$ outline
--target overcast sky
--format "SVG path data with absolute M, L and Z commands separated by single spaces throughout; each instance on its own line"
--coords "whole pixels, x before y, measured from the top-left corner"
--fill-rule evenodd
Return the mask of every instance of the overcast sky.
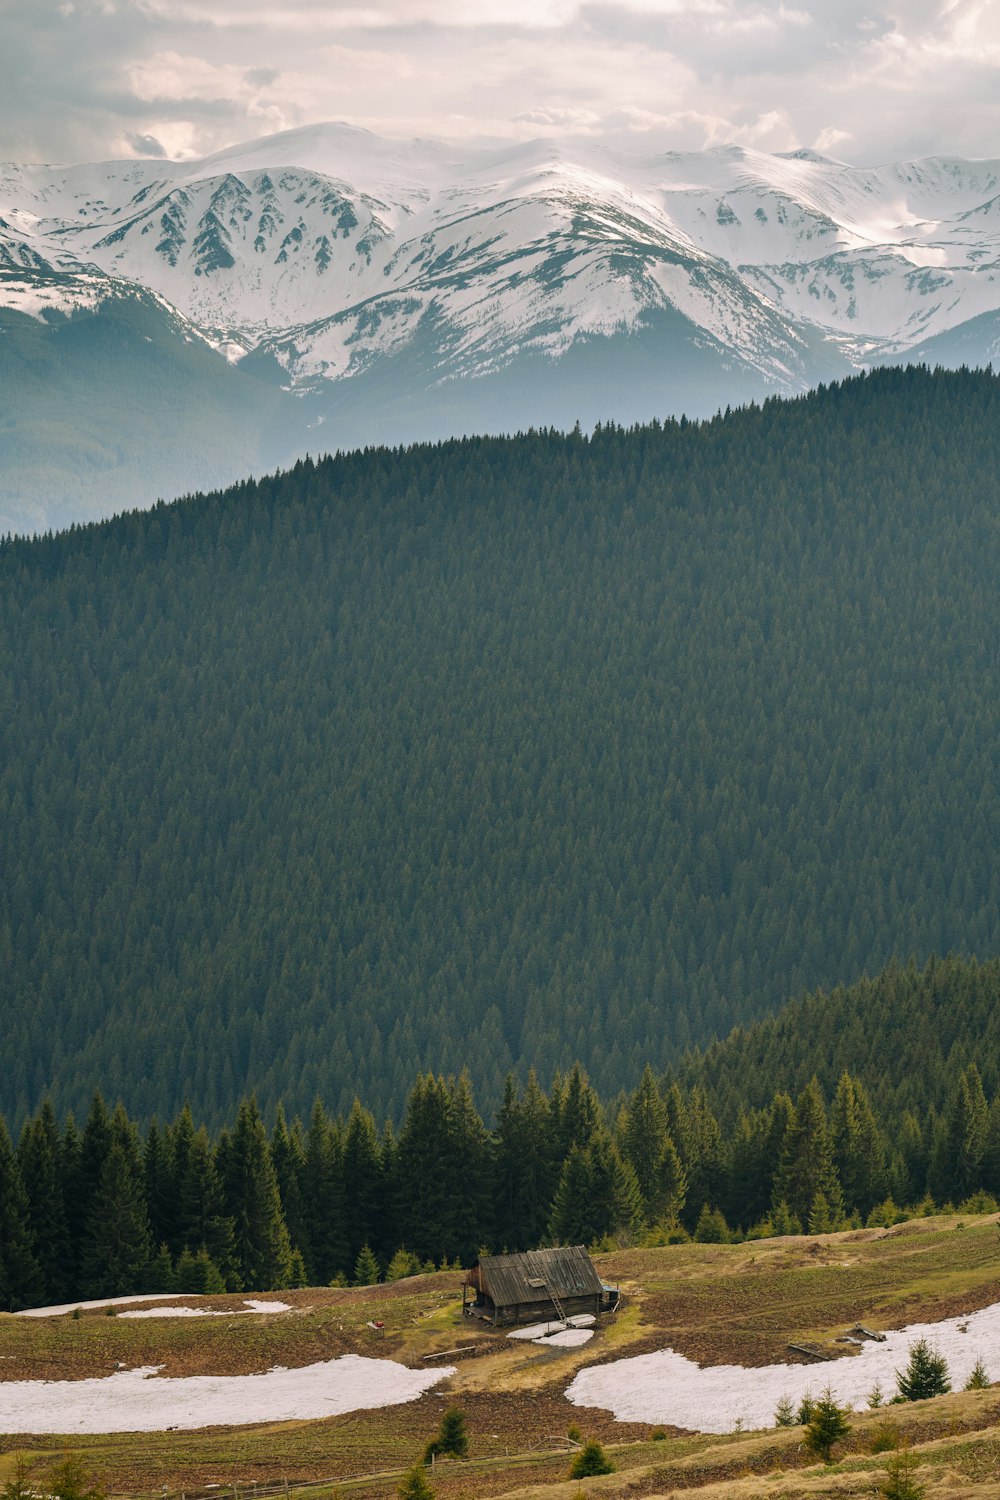
M 620 148 L 646 152 L 736 141 L 776 152 L 807 145 L 859 164 L 937 153 L 1000 157 L 1000 0 L 593 0 L 289 0 L 284 6 L 257 0 L 0 0 L 0 159 L 71 161 L 135 155 L 191 157 L 246 139 L 321 120 L 345 120 L 381 133 L 467 139 L 551 135 L 608 139 Z

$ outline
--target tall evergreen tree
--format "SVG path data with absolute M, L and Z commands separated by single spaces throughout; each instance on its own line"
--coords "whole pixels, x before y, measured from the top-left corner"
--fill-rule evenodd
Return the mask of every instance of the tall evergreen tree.
M 772 1192 L 774 1204 L 783 1202 L 804 1225 L 808 1224 L 817 1194 L 823 1194 L 832 1221 L 837 1222 L 843 1213 L 843 1198 L 835 1166 L 822 1093 L 817 1079 L 813 1077 L 796 1099 L 794 1117 L 787 1131 Z
M 18 1145 L 18 1164 L 28 1203 L 30 1234 L 44 1283 L 43 1295 L 47 1303 L 57 1303 L 71 1295 L 74 1276 L 74 1261 L 71 1253 L 61 1167 L 62 1143 L 51 1102 L 46 1098 L 37 1116 L 25 1122 Z
M 875 1119 L 868 1094 L 860 1080 L 853 1077 L 845 1071 L 839 1080 L 831 1112 L 831 1139 L 834 1163 L 837 1170 L 847 1208 L 858 1210 L 865 1218 L 873 1207 L 884 1199 L 888 1190 L 888 1180 L 885 1145 Z
M 285 1285 L 289 1274 L 292 1251 L 287 1228 L 282 1213 L 279 1189 L 266 1133 L 255 1098 L 251 1096 L 241 1101 L 232 1135 L 225 1153 L 226 1178 L 224 1186 L 228 1215 L 234 1223 L 234 1249 L 237 1271 L 244 1287 L 250 1290 L 275 1290 Z
M 81 1268 L 83 1288 L 89 1296 L 100 1297 L 130 1294 L 143 1291 L 142 1280 L 153 1254 L 146 1204 L 145 1179 L 138 1133 L 120 1104 L 109 1122 L 109 1145 L 89 1210 Z
M 279 1188 L 283 1213 L 293 1248 L 301 1253 L 305 1262 L 309 1262 L 309 1217 L 305 1202 L 306 1150 L 298 1120 L 289 1128 L 280 1102 L 276 1109 L 271 1138 L 271 1153 Z
M 8 1312 L 38 1304 L 43 1293 L 44 1283 L 43 1274 L 35 1257 L 31 1240 L 29 1204 L 6 1124 L 0 1116 L 0 1308 Z
M 928 1177 L 929 1189 L 939 1201 L 959 1202 L 981 1186 L 989 1123 L 989 1112 L 977 1066 L 973 1062 L 961 1074 L 952 1092 L 947 1109 L 938 1126 Z
M 345 1127 L 343 1158 L 344 1200 L 344 1220 L 346 1231 L 346 1253 L 349 1260 L 356 1263 L 363 1247 L 381 1247 L 385 1241 L 384 1231 L 386 1188 L 382 1168 L 382 1155 L 377 1128 L 370 1112 L 355 1098 Z
M 313 1107 L 307 1132 L 303 1181 L 306 1234 L 311 1259 L 308 1268 L 317 1285 L 327 1285 L 337 1274 L 348 1274 L 352 1267 L 347 1260 L 347 1235 L 344 1210 L 343 1152 L 341 1134 L 318 1098 Z

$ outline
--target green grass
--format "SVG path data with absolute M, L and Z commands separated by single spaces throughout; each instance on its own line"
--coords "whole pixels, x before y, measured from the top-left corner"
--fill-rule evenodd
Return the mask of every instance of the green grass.
M 683 1245 L 599 1256 L 601 1272 L 623 1283 L 627 1301 L 588 1346 L 556 1354 L 462 1322 L 458 1274 L 448 1271 L 379 1288 L 290 1292 L 293 1312 L 268 1318 L 136 1322 L 95 1313 L 41 1321 L 0 1317 L 0 1369 L 5 1375 L 109 1373 L 116 1363 L 164 1365 L 166 1373 L 261 1370 L 275 1363 L 297 1365 L 345 1351 L 395 1356 L 416 1367 L 427 1352 L 475 1342 L 481 1353 L 460 1363 L 452 1379 L 409 1405 L 315 1421 L 194 1432 L 86 1437 L 72 1440 L 103 1485 L 121 1495 L 191 1494 L 210 1483 L 252 1492 L 252 1486 L 336 1479 L 339 1485 L 307 1491 L 311 1500 L 335 1493 L 394 1496 L 398 1475 L 417 1459 L 446 1405 L 459 1404 L 467 1414 L 474 1464 L 441 1466 L 433 1481 L 441 1500 L 576 1495 L 581 1487 L 563 1489 L 569 1454 L 538 1450 L 575 1424 L 610 1448 L 618 1473 L 586 1483 L 585 1494 L 657 1495 L 696 1489 L 748 1495 L 872 1494 L 871 1477 L 886 1461 L 869 1453 L 867 1433 L 886 1413 L 859 1415 L 848 1451 L 832 1469 L 829 1490 L 820 1490 L 796 1429 L 727 1437 L 671 1434 L 655 1443 L 648 1424 L 617 1424 L 608 1414 L 572 1408 L 562 1394 L 576 1369 L 597 1359 L 669 1344 L 707 1360 L 784 1358 L 789 1339 L 826 1338 L 857 1320 L 886 1327 L 919 1318 L 933 1319 L 1000 1300 L 1000 1248 L 995 1221 L 915 1220 L 893 1230 L 722 1246 Z M 931 1483 L 929 1500 L 955 1493 L 951 1474 L 974 1487 L 996 1476 L 1000 1392 L 995 1389 L 892 1410 L 892 1420 L 911 1436 Z M 34 1439 L 24 1445 L 34 1478 L 40 1479 L 66 1450 L 61 1439 Z M 0 1482 L 7 1474 L 18 1439 L 0 1439 Z M 375 1340 L 364 1325 L 375 1316 L 386 1320 L 387 1337 Z M 785 1471 L 778 1490 L 754 1489 L 760 1477 Z

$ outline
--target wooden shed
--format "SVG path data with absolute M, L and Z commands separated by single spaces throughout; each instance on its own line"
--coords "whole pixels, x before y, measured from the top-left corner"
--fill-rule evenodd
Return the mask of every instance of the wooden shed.
M 463 1309 L 466 1315 L 480 1317 L 498 1325 L 568 1317 L 584 1313 L 600 1314 L 618 1305 L 619 1292 L 603 1283 L 584 1246 L 554 1248 L 507 1255 L 482 1256 L 467 1274 L 463 1284 Z M 467 1300 L 468 1289 L 475 1293 L 471 1301 Z

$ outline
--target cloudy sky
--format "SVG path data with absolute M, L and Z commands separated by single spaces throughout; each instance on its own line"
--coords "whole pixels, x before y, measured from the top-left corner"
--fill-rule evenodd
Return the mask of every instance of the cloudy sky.
M 341 119 L 386 134 L 473 139 L 549 135 L 607 139 L 620 148 L 644 152 L 736 141 L 775 151 L 808 145 L 859 164 L 939 152 L 978 156 L 1000 156 L 1000 0 L 531 0 L 202 0 L 0 0 L 0 159 L 64 161 L 135 155 L 196 156 L 234 142 L 321 120 Z

